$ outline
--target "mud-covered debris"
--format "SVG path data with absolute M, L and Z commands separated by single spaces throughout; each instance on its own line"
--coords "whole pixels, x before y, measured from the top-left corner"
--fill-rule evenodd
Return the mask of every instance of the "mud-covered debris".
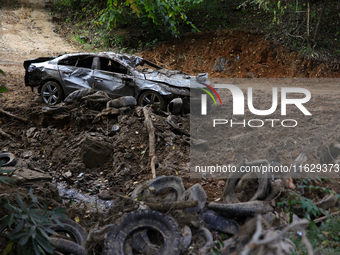
M 17 182 L 36 181 L 43 181 L 41 180 L 47 181 L 51 181 L 52 179 L 52 178 L 48 173 L 44 173 L 40 171 L 30 170 L 32 169 L 20 168 L 16 168 L 11 177 L 17 181 Z M 13 167 L 9 168 L 8 166 L 9 169 L 13 169 Z
M 32 136 L 33 136 L 33 134 L 36 130 L 38 128 L 34 127 L 29 128 L 26 132 L 26 137 L 29 138 Z
M 107 108 L 111 107 L 116 108 L 126 107 L 131 106 L 136 106 L 137 104 L 137 102 L 135 98 L 131 96 L 125 96 L 123 97 L 118 98 L 107 102 Z
M 85 96 L 95 93 L 95 91 L 94 90 L 90 88 L 85 88 L 87 89 L 80 89 L 73 92 L 68 95 L 64 100 L 66 104 L 69 104 L 74 103 L 78 101 Z
M 66 108 L 63 106 L 45 106 L 42 108 L 42 112 L 47 115 L 51 115 L 58 114 L 62 113 L 66 111 Z
M 100 113 L 96 115 L 96 116 L 92 122 L 93 124 L 97 123 L 100 119 L 100 117 L 104 116 L 117 115 L 121 113 L 121 109 L 113 108 L 110 107 L 110 108 L 103 109 Z
M 212 69 L 218 72 L 221 72 L 225 70 L 225 65 L 227 64 L 227 60 L 225 58 L 221 57 L 219 57 L 214 63 Z
M 89 168 L 97 167 L 102 165 L 112 158 L 113 150 L 112 151 L 112 146 L 108 143 L 94 138 L 86 137 L 86 138 L 83 143 L 79 153 L 79 156 L 82 162 Z
M 80 99 L 83 101 L 87 101 L 93 103 L 105 103 L 111 100 L 111 98 L 103 91 L 97 91 L 96 93 L 84 96 Z
M 118 131 L 119 133 L 120 127 L 119 125 L 113 125 L 111 128 L 110 132 L 107 134 L 110 136 L 112 136 L 115 135 Z

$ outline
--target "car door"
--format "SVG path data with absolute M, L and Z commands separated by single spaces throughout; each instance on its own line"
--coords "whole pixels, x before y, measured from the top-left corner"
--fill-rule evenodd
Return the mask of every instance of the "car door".
M 95 90 L 101 90 L 107 93 L 110 97 L 115 98 L 126 96 L 136 96 L 134 85 L 134 80 L 132 76 L 128 75 L 128 70 L 117 62 L 108 58 L 100 57 L 95 57 L 94 59 L 92 68 L 94 69 L 93 74 L 93 82 Z
M 67 95 L 74 91 L 79 89 L 90 88 L 92 87 L 92 81 L 93 71 L 91 68 L 93 60 L 93 56 L 85 55 L 81 55 L 79 56 L 71 56 L 67 58 L 63 59 L 59 61 L 58 66 L 59 72 L 64 85 L 65 90 L 65 94 Z

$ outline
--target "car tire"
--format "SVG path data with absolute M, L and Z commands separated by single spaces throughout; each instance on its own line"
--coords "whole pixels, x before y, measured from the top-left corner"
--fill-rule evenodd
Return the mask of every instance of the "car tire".
M 155 230 L 160 233 L 163 239 L 163 245 L 161 253 L 163 255 L 180 255 L 180 235 L 178 229 L 177 223 L 171 218 L 164 214 L 160 213 L 156 211 L 146 210 L 140 210 L 127 214 L 121 218 L 117 220 L 111 230 L 108 234 L 106 239 L 104 242 L 104 249 L 102 253 L 104 255 L 108 255 L 112 254 L 119 255 L 126 255 L 125 245 L 125 241 L 127 240 L 129 235 L 135 231 L 141 230 L 145 228 L 150 228 Z
M 208 204 L 208 208 L 212 210 L 225 217 L 231 218 L 236 217 L 244 217 L 253 216 L 257 214 L 263 214 L 274 211 L 273 210 L 273 209 L 268 203 L 261 201 L 253 201 L 249 202 L 246 202 L 235 204 L 219 203 L 215 202 L 211 202 Z
M 44 103 L 48 104 L 49 105 L 54 105 L 60 103 L 64 98 L 64 93 L 62 87 L 56 82 L 52 81 L 48 81 L 42 86 L 41 91 L 41 97 Z
M 14 154 L 12 153 L 0 153 L 0 161 L 4 162 L 3 163 L 2 167 L 9 166 L 15 166 L 17 162 Z
M 158 93 L 154 91 L 149 90 L 142 93 L 139 97 L 138 101 L 138 105 L 142 106 L 143 107 L 149 105 L 153 105 L 157 108 L 161 110 L 165 111 L 166 109 L 167 104 L 164 98 Z
M 48 228 L 58 233 L 66 233 L 71 237 L 74 242 L 80 245 L 82 245 L 83 241 L 84 241 L 83 237 L 79 231 L 73 226 L 68 224 L 63 223 L 64 227 L 60 226 L 61 225 L 55 224 L 52 225 Z
M 153 193 L 157 196 L 160 192 L 167 190 L 169 191 L 169 193 L 164 199 L 164 200 L 169 201 L 184 201 L 185 197 L 185 190 L 182 179 L 178 177 L 174 176 L 158 176 L 158 177 L 136 187 L 136 189 L 132 192 L 131 196 L 133 199 L 137 199 L 141 196 L 146 197 L 150 194 L 150 190 L 149 189 L 150 187 L 154 189 L 155 193 Z
M 241 179 L 248 172 L 243 172 L 239 171 L 241 166 L 247 166 L 264 165 L 268 166 L 269 164 L 267 160 L 258 160 L 249 162 L 245 159 L 240 162 L 240 163 L 237 167 L 238 171 L 231 173 L 226 184 L 223 194 L 223 200 L 227 203 L 233 204 L 234 203 L 239 203 L 241 202 L 237 199 L 235 191 L 238 184 Z M 271 184 L 270 181 L 271 174 L 268 172 L 260 173 L 262 172 L 254 172 L 259 181 L 258 189 L 253 196 L 249 201 L 262 200 L 266 198 L 269 193 Z
M 51 237 L 49 240 L 55 247 L 55 250 L 63 253 L 77 255 L 86 255 L 86 252 L 84 248 L 80 245 L 76 243 L 69 240 L 58 238 Z
M 239 230 L 239 226 L 237 222 L 233 220 L 226 218 L 211 210 L 204 209 L 199 213 L 199 217 L 206 223 L 207 227 L 211 230 L 216 230 L 224 233 L 233 235 L 237 234 Z

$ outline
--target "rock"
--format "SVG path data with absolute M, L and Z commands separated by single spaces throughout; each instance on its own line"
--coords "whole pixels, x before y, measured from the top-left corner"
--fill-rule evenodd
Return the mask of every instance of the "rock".
M 113 198 L 109 193 L 107 190 L 102 190 L 104 191 L 101 191 L 98 195 L 99 198 L 103 200 L 112 200 Z
M 276 218 L 276 215 L 274 213 L 270 212 L 268 213 L 267 213 L 263 215 L 262 216 L 264 221 L 270 225 L 272 225 L 272 224 Z
M 82 147 L 79 153 L 80 158 L 81 160 L 86 166 L 88 168 L 98 167 L 102 165 L 110 159 L 112 158 L 113 152 L 112 147 L 110 144 L 103 141 L 97 140 L 99 139 L 91 138 L 87 137 L 84 141 L 82 145 Z
M 53 178 L 47 173 L 44 173 L 25 168 L 14 168 L 15 170 L 12 175 L 11 178 L 12 178 L 19 182 L 32 181 L 39 181 L 44 180 L 49 181 Z M 8 169 L 13 169 L 13 167 L 8 167 Z M 5 169 L 5 167 L 2 168 Z
M 218 72 L 221 72 L 225 70 L 225 66 L 227 62 L 227 60 L 222 57 L 219 58 L 215 61 L 213 66 L 212 69 Z

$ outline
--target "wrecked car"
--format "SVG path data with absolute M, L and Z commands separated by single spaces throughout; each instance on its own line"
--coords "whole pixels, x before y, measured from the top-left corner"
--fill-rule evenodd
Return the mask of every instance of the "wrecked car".
M 104 52 L 100 53 L 79 53 L 67 54 L 56 57 L 42 57 L 25 61 L 24 66 L 26 71 L 25 76 L 25 85 L 32 88 L 37 87 L 39 93 L 46 104 L 53 105 L 59 103 L 67 96 L 74 91 L 80 89 L 91 88 L 97 91 L 105 91 L 111 98 L 116 98 L 124 96 L 132 96 L 136 98 L 138 105 L 144 106 L 152 104 L 161 109 L 165 110 L 167 103 L 176 98 L 181 98 L 189 105 L 190 88 L 194 87 L 199 91 L 205 86 L 200 83 L 209 84 L 207 73 L 199 74 L 195 77 L 182 72 L 165 69 L 147 60 L 137 56 L 125 54 L 120 54 L 112 52 Z

